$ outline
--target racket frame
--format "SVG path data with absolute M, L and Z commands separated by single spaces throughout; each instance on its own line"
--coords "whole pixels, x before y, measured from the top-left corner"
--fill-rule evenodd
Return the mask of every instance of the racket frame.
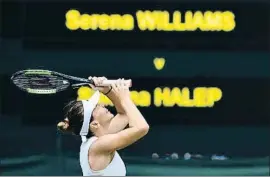
M 90 79 L 91 80 L 87 79 L 78 77 L 65 74 L 53 71 L 40 69 L 26 69 L 28 70 L 23 70 L 15 72 L 11 77 L 11 79 L 15 85 L 21 89 L 22 90 L 32 94 L 55 94 L 58 92 L 60 92 L 67 89 L 70 85 L 73 89 L 83 86 L 89 86 L 89 84 L 95 85 L 94 81 Z M 21 75 L 23 74 L 27 76 L 28 75 L 34 75 L 32 74 L 41 75 L 52 75 L 56 76 L 61 77 L 64 79 L 66 79 L 69 84 L 69 86 L 68 87 L 64 89 L 59 91 L 56 89 L 38 89 L 24 88 L 20 87 L 14 83 L 14 78 L 19 75 Z M 118 80 L 107 80 L 100 86 L 108 86 L 117 81 Z M 131 88 L 132 83 L 133 82 L 130 79 L 125 81 L 128 83 Z M 76 84 L 71 84 L 71 80 L 72 81 L 81 82 Z

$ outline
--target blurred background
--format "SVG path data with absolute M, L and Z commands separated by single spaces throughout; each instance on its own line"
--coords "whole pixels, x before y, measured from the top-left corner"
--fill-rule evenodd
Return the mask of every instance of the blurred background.
M 78 160 L 80 139 L 69 135 L 64 135 L 57 132 L 56 123 L 63 118 L 63 107 L 68 101 L 77 97 L 77 90 L 70 90 L 51 96 L 30 95 L 18 90 L 10 81 L 10 75 L 19 70 L 30 68 L 47 69 L 81 77 L 96 76 L 105 76 L 113 80 L 121 77 L 133 79 L 132 98 L 150 124 L 151 128 L 147 136 L 138 142 L 120 152 L 126 164 L 128 175 L 252 175 L 269 175 L 269 122 L 270 98 L 269 22 L 269 2 L 261 0 L 247 1 L 228 1 L 206 0 L 202 2 L 181 0 L 132 0 L 128 1 L 118 0 L 81 1 L 69 0 L 14 0 L 10 1 L 2 0 L 0 4 L 0 118 L 0 148 L 0 175 L 82 175 Z M 199 31 L 141 30 L 144 20 L 135 18 L 138 10 L 157 10 L 168 11 L 173 22 L 173 12 L 200 11 L 231 11 L 235 16 L 235 28 L 230 31 Z M 81 14 L 131 14 L 134 19 L 134 30 L 104 30 L 109 22 L 105 20 L 98 22 L 102 29 L 86 29 L 70 30 L 70 24 L 65 24 L 67 12 L 72 9 L 78 10 Z M 154 19 L 147 16 L 146 24 L 150 25 L 154 23 Z M 107 99 L 101 101 L 110 105 Z

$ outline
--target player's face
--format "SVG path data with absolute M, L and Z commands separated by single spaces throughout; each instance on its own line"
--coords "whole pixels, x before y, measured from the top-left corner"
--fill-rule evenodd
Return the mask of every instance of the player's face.
M 112 120 L 112 119 L 114 116 L 104 105 L 98 104 L 94 110 L 93 113 L 93 117 L 94 117 L 96 121 L 98 121 L 101 125 L 107 123 Z

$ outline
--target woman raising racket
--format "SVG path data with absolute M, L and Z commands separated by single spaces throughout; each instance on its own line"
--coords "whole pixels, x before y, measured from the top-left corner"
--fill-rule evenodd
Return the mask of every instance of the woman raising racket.
M 66 117 L 64 121 L 58 123 L 58 127 L 63 131 L 71 132 L 76 135 L 80 135 L 82 138 L 82 142 L 80 150 L 80 163 L 82 170 L 84 176 L 126 176 L 126 169 L 125 165 L 117 151 L 130 145 L 137 141 L 148 133 L 149 126 L 144 118 L 131 99 L 129 88 L 126 84 L 123 79 L 119 79 L 118 82 L 108 87 L 97 87 L 107 78 L 103 77 L 92 77 L 96 86 L 90 85 L 96 91 L 92 97 L 88 100 L 78 101 L 71 101 L 67 106 Z M 102 105 L 98 104 L 100 91 L 101 92 L 106 95 L 116 107 L 117 113 L 115 116 Z

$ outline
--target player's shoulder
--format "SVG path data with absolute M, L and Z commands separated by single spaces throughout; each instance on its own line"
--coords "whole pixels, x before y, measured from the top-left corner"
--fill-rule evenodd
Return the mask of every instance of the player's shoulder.
M 95 136 L 91 136 L 93 137 L 89 137 L 87 140 L 87 142 L 91 144 L 91 147 L 99 138 Z
M 112 144 L 113 137 L 117 135 L 113 134 L 107 134 L 105 135 L 104 135 L 100 137 L 96 137 L 92 139 L 92 143 L 91 148 L 90 148 L 92 152 L 96 152 L 99 153 L 105 151 L 102 149 L 107 149 L 103 147 L 106 147 L 110 145 L 111 142 Z

